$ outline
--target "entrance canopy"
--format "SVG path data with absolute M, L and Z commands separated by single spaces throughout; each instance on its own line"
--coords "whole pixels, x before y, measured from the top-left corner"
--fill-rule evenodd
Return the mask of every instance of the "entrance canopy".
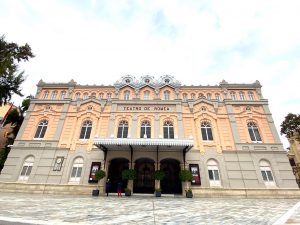
M 188 152 L 193 146 L 194 141 L 191 139 L 155 139 L 141 138 L 137 139 L 129 138 L 95 138 L 94 141 L 94 145 L 103 150 L 146 150 L 173 151 Z

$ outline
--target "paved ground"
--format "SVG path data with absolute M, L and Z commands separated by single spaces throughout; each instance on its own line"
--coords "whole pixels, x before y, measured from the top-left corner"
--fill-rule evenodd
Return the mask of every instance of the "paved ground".
M 237 224 L 300 224 L 300 204 L 299 199 L 215 199 L 204 199 L 196 198 L 190 199 L 179 197 L 167 197 L 157 198 L 150 196 L 137 196 L 117 198 L 117 196 L 102 197 L 80 196 L 67 196 L 49 195 L 0 193 L 0 225 L 49 224 L 69 225 L 72 224 L 166 224 L 170 225 L 177 224 L 228 224 L 232 225 Z

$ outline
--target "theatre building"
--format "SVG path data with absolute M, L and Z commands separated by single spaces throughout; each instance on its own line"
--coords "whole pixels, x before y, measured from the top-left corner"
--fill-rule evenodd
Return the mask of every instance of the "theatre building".
M 138 79 L 129 75 L 123 77 L 112 85 L 80 85 L 72 80 L 67 83 L 46 83 L 41 80 L 38 84 L 35 98 L 31 100 L 30 107 L 0 176 L 0 186 L 7 185 L 14 189 L 29 187 L 32 191 L 88 193 L 95 187 L 94 172 L 100 168 L 106 171 L 107 177 L 101 181 L 102 187 L 108 177 L 112 183 L 112 191 L 115 191 L 117 182 L 123 182 L 123 188 L 127 183 L 120 178 L 122 171 L 129 168 L 135 169 L 137 176 L 133 183 L 133 193 L 153 193 L 155 188 L 154 171 L 159 169 L 165 171 L 165 177 L 161 182 L 162 193 L 171 194 L 180 194 L 184 191 L 178 175 L 180 170 L 184 168 L 191 170 L 193 175 L 191 186 L 195 195 L 203 190 L 251 190 L 288 189 L 297 188 L 296 182 L 272 118 L 268 105 L 268 100 L 263 97 L 259 81 L 249 84 L 231 84 L 223 81 L 217 85 L 183 85 L 172 76 L 166 75 L 157 79 L 151 76 L 143 76 Z

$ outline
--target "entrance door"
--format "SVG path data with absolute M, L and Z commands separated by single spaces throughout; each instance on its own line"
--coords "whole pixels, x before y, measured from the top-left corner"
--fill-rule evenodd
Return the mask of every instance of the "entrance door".
M 163 180 L 161 181 L 161 185 L 162 193 L 169 194 L 181 194 L 182 192 L 182 187 L 181 182 L 179 178 L 180 166 L 180 162 L 174 159 L 166 159 L 161 161 L 160 168 L 165 174 L 165 176 Z
M 129 167 L 129 160 L 128 160 L 124 158 L 114 158 L 116 159 L 112 159 L 110 162 L 108 173 L 108 178 L 110 179 L 111 183 L 111 192 L 117 192 L 117 186 L 118 182 L 122 182 L 122 192 L 124 192 L 124 188 L 128 187 L 127 186 L 127 180 L 122 180 L 122 171 L 128 169 Z
M 136 178 L 134 181 L 133 192 L 136 193 L 154 193 L 154 187 L 155 183 L 154 178 L 154 171 L 155 169 L 153 160 L 147 158 L 143 158 L 135 161 L 135 164 Z

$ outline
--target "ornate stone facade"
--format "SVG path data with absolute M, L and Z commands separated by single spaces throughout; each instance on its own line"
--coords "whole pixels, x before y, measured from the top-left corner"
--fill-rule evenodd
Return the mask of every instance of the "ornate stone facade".
M 297 188 L 296 182 L 274 124 L 268 105 L 268 100 L 264 99 L 261 92 L 261 84 L 257 81 L 251 84 L 230 84 L 225 81 L 213 86 L 184 86 L 172 76 L 164 75 L 157 80 L 151 76 L 143 76 L 139 79 L 128 75 L 123 77 L 112 86 L 96 86 L 80 85 L 72 80 L 68 83 L 47 83 L 39 81 L 37 93 L 31 104 L 0 178 L 1 182 L 14 182 L 62 185 L 78 185 L 83 187 L 93 181 L 93 169 L 97 167 L 105 170 L 109 178 L 116 182 L 121 179 L 120 174 L 125 168 L 134 168 L 138 173 L 133 185 L 133 192 L 150 193 L 154 191 L 153 172 L 158 169 L 165 170 L 166 177 L 162 184 L 162 193 L 182 193 L 182 188 L 178 182 L 179 169 L 186 168 L 193 172 L 192 188 L 196 192 L 202 188 L 244 189 L 259 188 Z

